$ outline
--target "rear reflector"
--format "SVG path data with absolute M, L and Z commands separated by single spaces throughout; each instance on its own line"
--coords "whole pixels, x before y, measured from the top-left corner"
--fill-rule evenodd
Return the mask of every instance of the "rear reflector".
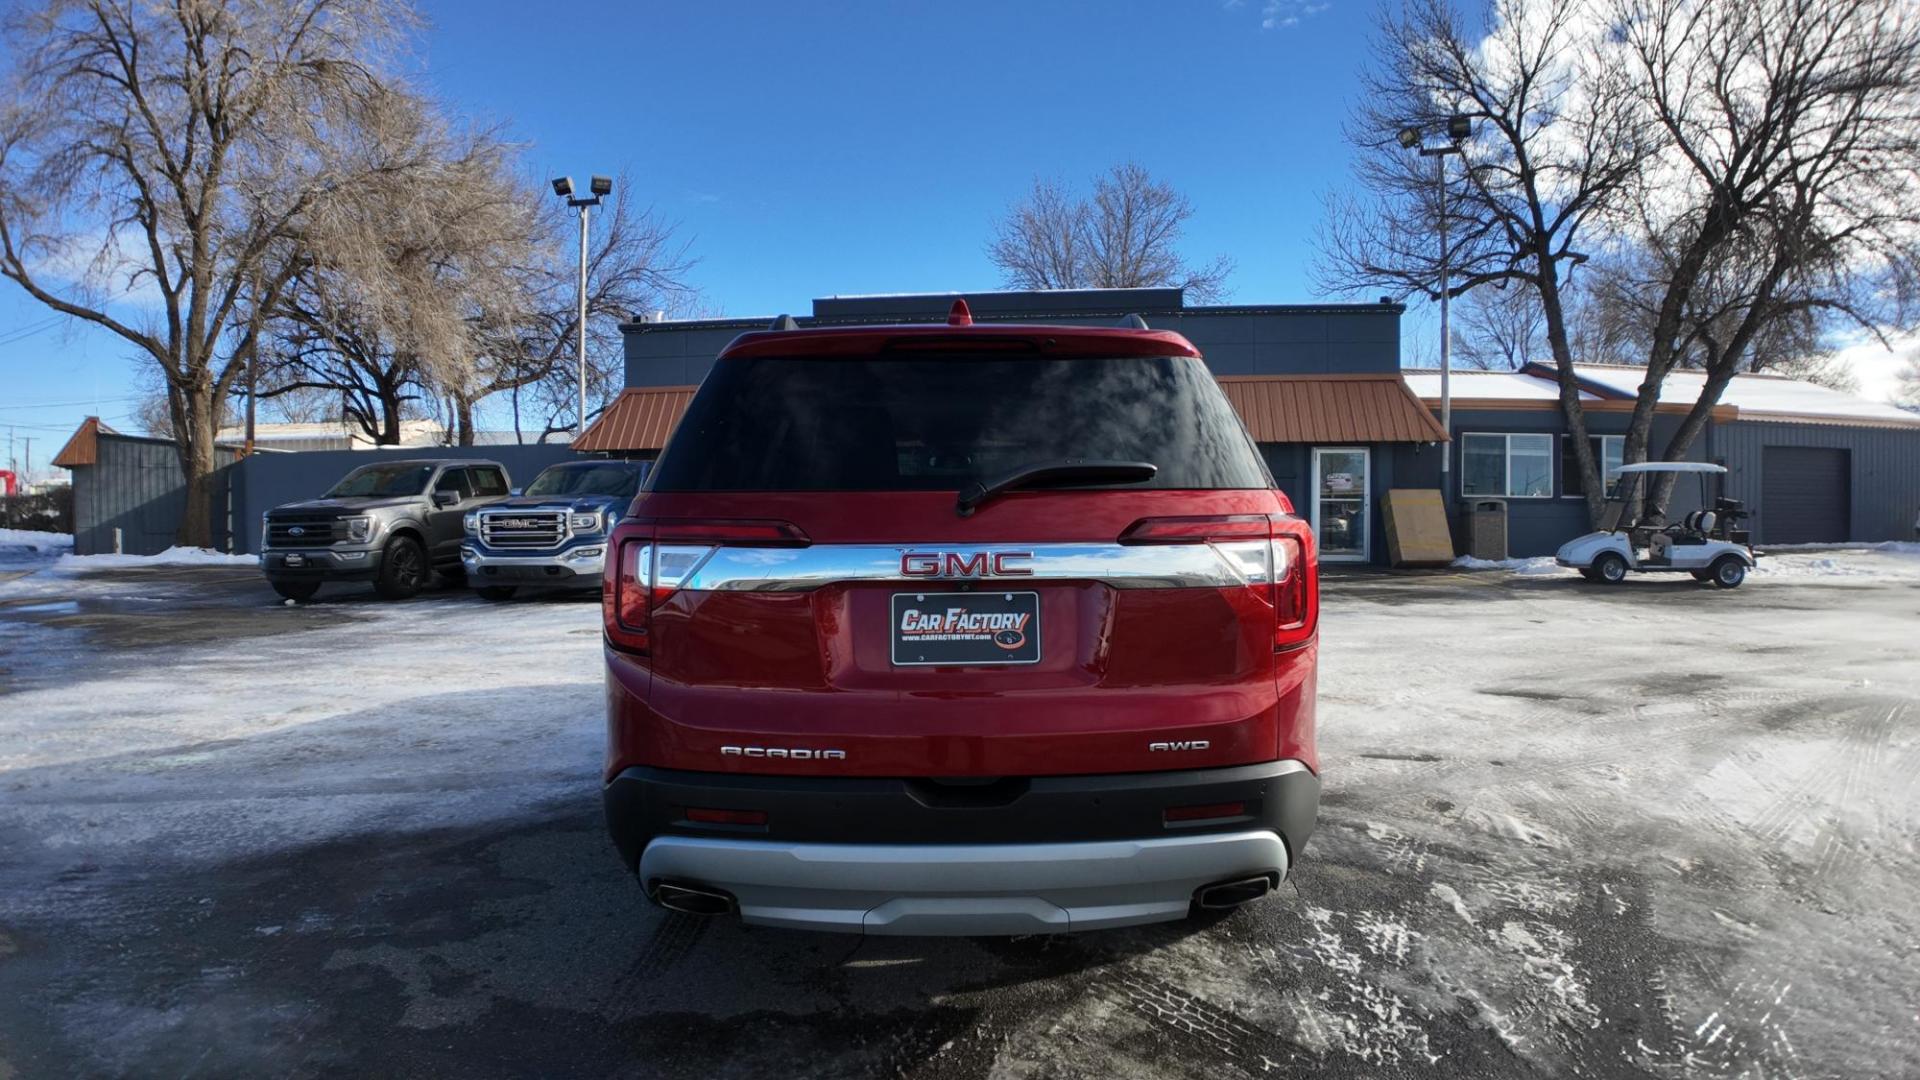
M 1179 823 L 1239 817 L 1246 813 L 1246 804 L 1242 802 L 1223 803 L 1167 808 L 1164 813 L 1164 820 L 1168 823 Z
M 768 824 L 768 814 L 764 811 L 690 807 L 685 810 L 685 820 L 698 823 L 754 826 Z

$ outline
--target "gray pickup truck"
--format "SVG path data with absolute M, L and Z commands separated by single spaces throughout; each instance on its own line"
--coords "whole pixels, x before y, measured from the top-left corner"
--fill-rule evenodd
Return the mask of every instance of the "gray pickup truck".
M 370 581 L 382 598 L 408 598 L 430 583 L 435 572 L 458 577 L 461 573 L 462 522 L 466 514 L 509 498 L 511 480 L 499 462 L 465 459 L 415 459 L 380 461 L 353 470 L 321 498 L 274 507 L 263 515 L 261 567 L 271 587 L 284 598 L 303 601 L 315 595 L 323 583 L 333 581 Z
M 468 583 L 486 600 L 506 600 L 524 586 L 600 590 L 607 536 L 635 498 L 652 462 L 603 459 L 590 459 L 550 465 L 518 496 L 466 515 L 461 555 Z

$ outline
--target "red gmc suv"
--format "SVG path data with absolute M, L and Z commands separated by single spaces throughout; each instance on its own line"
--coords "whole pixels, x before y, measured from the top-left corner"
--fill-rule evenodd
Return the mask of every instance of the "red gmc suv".
M 741 335 L 720 354 L 610 546 L 603 597 L 609 736 L 604 797 L 612 839 L 652 900 L 677 911 L 740 914 L 748 923 L 883 934 L 1026 934 L 1145 924 L 1255 900 L 1277 887 L 1312 832 L 1320 793 L 1314 731 L 1318 587 L 1312 534 L 1281 492 L 1192 344 L 1176 333 L 1131 327 L 975 325 L 961 303 L 945 325 L 770 330 Z

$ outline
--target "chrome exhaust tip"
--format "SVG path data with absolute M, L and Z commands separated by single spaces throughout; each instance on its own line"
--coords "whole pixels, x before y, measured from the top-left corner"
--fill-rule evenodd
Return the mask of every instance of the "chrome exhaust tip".
M 1276 875 L 1264 874 L 1256 876 L 1215 883 L 1196 890 L 1194 901 L 1196 905 L 1204 909 L 1215 910 L 1231 909 L 1262 898 L 1277 887 Z
M 696 915 L 711 916 L 731 914 L 737 910 L 737 903 L 733 896 L 723 891 L 698 886 L 660 882 L 654 888 L 652 900 L 670 910 Z

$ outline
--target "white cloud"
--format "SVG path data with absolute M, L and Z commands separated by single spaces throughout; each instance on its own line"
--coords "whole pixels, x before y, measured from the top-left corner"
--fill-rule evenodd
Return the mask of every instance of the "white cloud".
M 1920 333 L 1898 335 L 1889 333 L 1888 337 L 1892 348 L 1884 346 L 1871 336 L 1865 336 L 1839 350 L 1835 355 L 1858 381 L 1860 396 L 1877 401 L 1893 401 L 1898 384 L 1898 373 L 1910 357 L 1920 355 Z
M 1330 0 L 1315 2 L 1311 0 L 1265 0 L 1261 13 L 1263 30 L 1285 29 L 1299 25 L 1302 21 L 1324 12 L 1331 8 Z M 1239 5 L 1230 2 L 1229 7 Z

